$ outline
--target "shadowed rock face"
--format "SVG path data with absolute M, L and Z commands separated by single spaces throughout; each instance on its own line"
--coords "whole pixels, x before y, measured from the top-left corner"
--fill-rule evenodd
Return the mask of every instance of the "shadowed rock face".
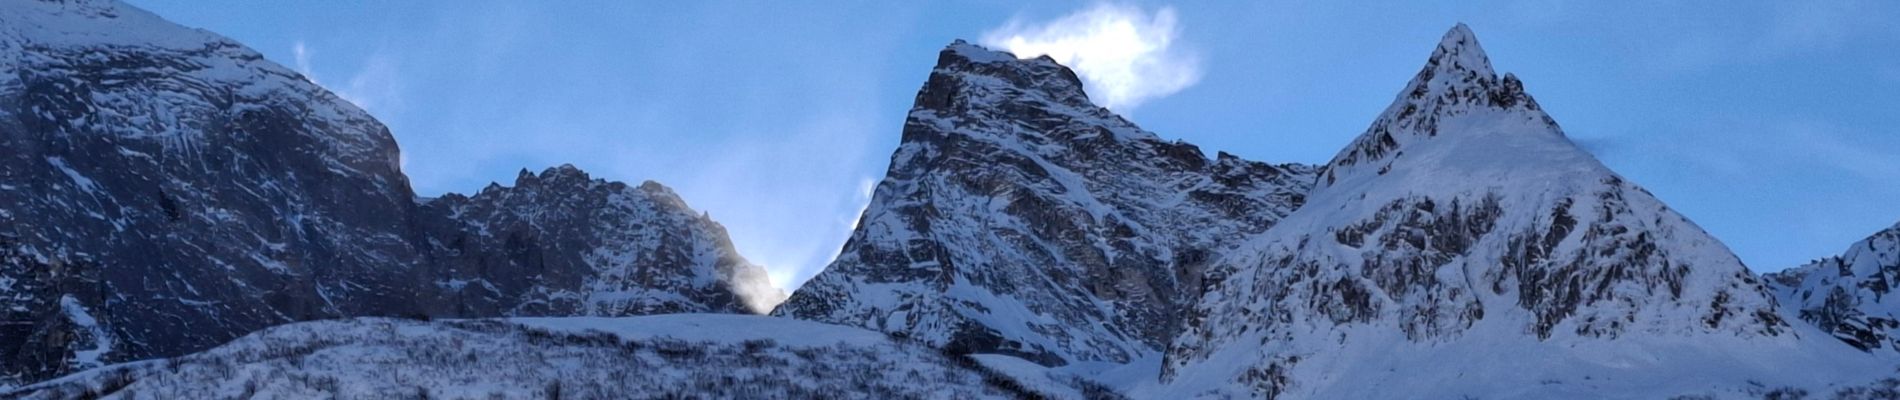
M 1900 352 L 1900 297 L 1892 294 L 1900 284 L 1900 225 L 1895 225 L 1852 245 L 1840 256 L 1825 258 L 1803 266 L 1765 275 L 1764 279 L 1775 293 L 1785 313 L 1808 323 L 1863 351 L 1890 355 Z
M 722 226 L 690 208 L 668 188 L 650 181 L 637 187 L 595 179 L 571 166 L 560 166 L 535 175 L 523 170 L 512 188 L 492 185 L 473 196 L 450 194 L 425 202 L 421 211 L 430 225 L 428 254 L 440 277 L 434 284 L 445 291 L 452 309 L 436 311 L 446 315 L 636 315 L 692 312 L 763 313 L 784 296 L 768 283 L 763 269 L 738 256 Z
M 958 41 L 944 49 L 910 112 L 890 168 L 838 260 L 797 291 L 775 314 L 886 331 L 964 352 L 1010 354 L 1051 366 L 1078 361 L 1127 361 L 1156 353 L 1176 332 L 1181 311 L 1199 297 L 1203 267 L 1248 235 L 1263 231 L 1300 204 L 1313 176 L 1310 166 L 1258 164 L 1222 153 L 1211 161 L 1191 144 L 1165 141 L 1089 101 L 1074 73 L 1047 58 L 1021 59 Z
M 669 310 L 738 311 L 747 309 L 726 284 L 731 279 L 764 279 L 732 251 L 721 228 L 684 206 L 669 190 L 568 179 L 500 192 L 550 193 L 536 196 L 477 195 L 420 208 L 398 164 L 398 149 L 388 130 L 366 113 L 298 75 L 223 37 L 174 25 L 136 8 L 106 1 L 0 3 L 0 292 L 0 383 L 30 381 L 107 362 L 176 355 L 214 345 L 258 328 L 292 321 L 362 315 L 428 315 L 457 316 L 644 313 Z M 477 293 L 466 282 L 496 285 L 500 294 Z

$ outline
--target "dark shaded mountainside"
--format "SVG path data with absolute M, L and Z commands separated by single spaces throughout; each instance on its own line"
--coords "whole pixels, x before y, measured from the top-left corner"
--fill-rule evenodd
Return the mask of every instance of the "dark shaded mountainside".
M 626 315 L 677 312 L 758 312 L 776 299 L 761 270 L 736 254 L 722 227 L 655 182 L 634 186 L 597 180 L 569 166 L 520 176 L 513 187 L 494 185 L 470 197 L 452 194 L 419 202 L 399 168 L 396 144 L 386 128 L 355 106 L 240 44 L 204 31 L 181 27 L 141 10 L 111 1 L 8 1 L 0 4 L 0 149 L 0 284 L 0 381 L 28 382 L 111 362 L 178 355 L 207 348 L 260 328 L 296 321 L 361 315 L 500 316 L 535 315 Z

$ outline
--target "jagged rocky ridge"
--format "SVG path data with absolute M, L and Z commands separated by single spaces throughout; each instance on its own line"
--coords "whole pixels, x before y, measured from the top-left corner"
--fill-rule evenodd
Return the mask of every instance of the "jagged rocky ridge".
M 1730 396 L 1759 385 L 1830 383 L 1858 373 L 1891 373 L 1892 367 L 1870 368 L 1866 358 L 1842 353 L 1838 342 L 1813 340 L 1779 316 L 1769 292 L 1720 242 L 1574 145 L 1513 75 L 1497 76 L 1473 34 L 1461 24 L 1446 34 L 1423 68 L 1370 127 L 1323 168 L 1305 206 L 1284 218 L 1245 251 L 1210 269 L 1211 286 L 1168 351 L 1158 395 L 1258 398 L 1366 398 L 1399 393 L 1421 398 L 1510 398 Z M 1787 365 L 1832 365 L 1824 368 L 1783 368 Z
M 1821 259 L 1809 264 L 1779 272 L 1766 274 L 1764 278 L 1777 297 L 1786 314 L 1808 323 L 1861 350 L 1883 354 L 1900 354 L 1900 297 L 1892 294 L 1900 286 L 1900 225 L 1894 225 L 1850 246 L 1843 255 Z
M 452 193 L 422 202 L 423 221 L 431 225 L 427 256 L 441 278 L 433 283 L 447 291 L 455 308 L 444 315 L 580 315 L 603 316 L 717 312 L 763 314 L 785 296 L 770 284 L 764 270 L 737 254 L 724 228 L 705 214 L 694 211 L 672 190 L 650 180 L 637 187 L 592 178 L 569 164 L 535 174 L 523 170 L 512 188 L 493 184 L 471 197 Z
M 1196 146 L 1161 139 L 1089 101 L 1075 73 L 1046 57 L 1024 59 L 958 41 L 940 52 L 939 61 L 915 100 L 887 173 L 837 260 L 801 288 L 774 314 L 885 331 L 962 352 L 1008 354 L 1049 366 L 1077 362 L 1125 362 L 1156 355 L 1179 327 L 1178 316 L 1199 297 L 1201 271 L 1249 234 L 1261 232 L 1300 205 L 1312 178 L 1311 166 L 1256 163 L 1222 153 L 1210 161 Z
M 763 273 L 734 253 L 721 228 L 655 183 L 634 187 L 591 180 L 568 167 L 521 179 L 515 188 L 494 187 L 472 197 L 451 195 L 420 206 L 399 168 L 397 146 L 386 128 L 358 108 L 248 48 L 209 32 L 181 27 L 116 1 L 0 1 L 0 149 L 0 260 L 0 385 L 28 382 L 111 362 L 175 355 L 207 348 L 250 331 L 287 322 L 361 315 L 503 316 L 508 315 L 617 315 L 674 311 L 742 312 Z

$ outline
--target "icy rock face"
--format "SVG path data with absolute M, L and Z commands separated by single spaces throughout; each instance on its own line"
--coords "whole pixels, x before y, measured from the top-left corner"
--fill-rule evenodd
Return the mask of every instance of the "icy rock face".
M 389 131 L 365 112 L 251 50 L 209 32 L 181 27 L 137 8 L 109 1 L 0 1 L 0 285 L 0 387 L 117 361 L 167 356 L 203 349 L 259 328 L 300 320 L 367 315 L 619 315 L 673 310 L 730 311 L 747 309 L 728 287 L 758 287 L 765 277 L 731 251 L 723 231 L 662 188 L 634 188 L 582 179 L 445 200 L 439 205 L 421 208 L 398 166 L 398 149 Z
M 829 267 L 794 293 L 774 314 L 891 332 L 960 352 L 1009 354 L 1049 366 L 1078 361 L 1124 362 L 1156 353 L 1179 328 L 1178 316 L 1200 295 L 1202 269 L 1246 236 L 1263 231 L 1300 205 L 1313 177 L 1310 166 L 1258 164 L 1222 153 L 1210 161 L 1194 145 L 1165 141 L 1089 101 L 1075 73 L 1047 58 L 1023 59 L 959 41 L 945 48 L 910 112 L 890 168 L 840 255 Z
M 1464 372 L 1481 373 L 1503 382 L 1541 368 L 1523 361 L 1504 368 L 1512 348 L 1537 352 L 1554 380 L 1579 379 L 1576 366 L 1610 364 L 1605 358 L 1646 356 L 1641 349 L 1594 349 L 1605 359 L 1576 360 L 1566 356 L 1609 343 L 1644 343 L 1646 336 L 1675 339 L 1714 337 L 1781 345 L 1795 341 L 1766 290 L 1720 242 L 1571 143 L 1512 75 L 1496 76 L 1472 33 L 1461 24 L 1445 35 L 1425 66 L 1369 128 L 1322 169 L 1305 206 L 1265 233 L 1250 251 L 1210 270 L 1210 288 L 1189 317 L 1188 328 L 1168 350 L 1163 379 L 1187 394 L 1251 397 L 1352 398 L 1355 390 L 1392 378 L 1384 388 L 1404 387 L 1401 380 L 1458 379 Z M 1423 397 L 1487 396 L 1483 389 L 1418 396 Z M 1440 383 L 1428 387 L 1457 391 L 1458 385 Z M 1526 386 L 1551 385 L 1526 376 Z
M 723 227 L 708 216 L 690 209 L 673 191 L 651 180 L 637 187 L 592 178 L 574 167 L 563 165 L 535 175 L 523 170 L 513 187 L 492 185 L 471 197 L 452 193 L 426 202 L 423 206 L 428 221 L 438 224 L 430 234 L 430 255 L 441 268 L 436 285 L 455 300 L 452 315 L 584 315 L 607 316 L 692 312 L 764 313 L 785 296 L 769 284 L 764 269 L 748 262 L 736 252 Z
M 1803 266 L 1765 275 L 1764 279 L 1775 293 L 1785 313 L 1812 324 L 1858 349 L 1890 355 L 1900 351 L 1900 298 L 1893 293 L 1900 284 L 1900 225 L 1895 225 L 1851 246 L 1843 255 L 1819 260 Z
M 507 320 L 414 321 L 379 317 L 307 322 L 269 328 L 206 351 L 178 358 L 115 365 L 9 391 L 0 390 L 0 397 L 53 400 L 105 396 L 118 399 L 328 398 L 563 399 L 651 398 L 926 399 L 1022 399 L 1048 396 L 979 367 L 974 361 L 871 331 L 790 319 L 737 315 L 683 314 L 625 318 L 546 318 Z

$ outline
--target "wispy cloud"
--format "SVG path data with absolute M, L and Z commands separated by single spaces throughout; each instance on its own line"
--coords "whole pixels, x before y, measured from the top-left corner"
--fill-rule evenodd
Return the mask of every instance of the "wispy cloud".
M 1023 58 L 1046 55 L 1074 69 L 1085 81 L 1097 103 L 1120 112 L 1129 112 L 1147 101 L 1175 93 L 1197 83 L 1202 75 L 1200 58 L 1177 44 L 1180 32 L 1175 11 L 1170 7 L 1163 7 L 1150 13 L 1136 7 L 1102 3 L 1051 21 L 1036 23 L 1016 19 L 983 34 L 980 41 L 989 46 L 1005 49 Z
M 365 60 L 360 68 L 340 85 L 328 84 L 325 79 L 321 79 L 312 66 L 316 52 L 302 40 L 295 42 L 292 49 L 294 68 L 312 82 L 324 87 L 344 99 L 366 110 L 377 112 L 379 117 L 387 119 L 393 108 L 400 107 L 402 85 L 400 79 L 400 73 L 394 58 L 380 52 L 372 55 Z
M 314 77 L 310 65 L 310 59 L 311 55 L 304 41 L 297 41 L 293 46 L 293 57 L 296 70 L 307 78 L 314 81 Z

